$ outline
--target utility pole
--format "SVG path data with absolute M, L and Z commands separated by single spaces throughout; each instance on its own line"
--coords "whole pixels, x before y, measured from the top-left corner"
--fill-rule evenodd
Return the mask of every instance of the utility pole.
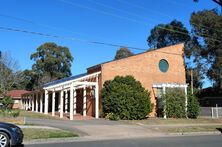
M 190 69 L 191 82 L 191 92 L 193 95 L 193 69 Z

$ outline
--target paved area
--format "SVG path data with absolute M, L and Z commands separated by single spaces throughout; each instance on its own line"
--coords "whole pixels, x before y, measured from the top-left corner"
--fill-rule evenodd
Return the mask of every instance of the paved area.
M 210 136 L 183 136 L 165 137 L 145 138 L 126 139 L 116 140 L 102 140 L 98 141 L 70 142 L 57 143 L 41 144 L 41 143 L 30 145 L 26 145 L 24 146 L 31 147 L 74 147 L 72 146 L 79 147 L 106 147 L 149 147 L 176 147 L 211 147 L 209 146 L 216 147 L 221 147 L 222 145 L 222 136 L 220 135 L 212 135 Z
M 40 129 L 47 129 L 58 130 L 58 128 L 46 126 L 40 126 L 26 125 L 19 125 L 19 127 L 23 129 L 26 128 Z
M 82 120 L 74 121 L 60 120 L 40 119 L 32 118 L 28 118 L 27 117 L 26 122 L 32 124 L 36 124 L 46 126 L 54 127 L 65 130 L 74 131 L 80 134 L 80 136 L 92 136 L 95 138 L 107 137 L 116 138 L 122 138 L 138 136 L 157 136 L 161 134 L 154 131 L 153 131 L 149 128 L 143 126 L 137 125 L 127 124 L 120 122 L 116 121 L 112 121 L 101 119 Z

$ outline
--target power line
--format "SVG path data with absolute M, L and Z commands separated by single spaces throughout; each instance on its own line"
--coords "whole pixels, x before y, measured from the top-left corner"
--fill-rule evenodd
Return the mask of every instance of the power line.
M 54 26 L 50 25 L 47 25 L 42 23 L 38 23 L 34 21 L 27 19 L 22 18 L 9 15 L 1 14 L 0 13 L 0 17 L 10 18 L 8 19 L 10 19 L 19 21 L 35 25 L 45 28 L 53 30 L 63 30 L 67 32 L 77 34 L 83 36 L 90 36 L 88 35 L 76 32 L 72 30 L 64 28 Z
M 148 11 L 155 13 L 157 13 L 161 15 L 169 18 L 174 19 L 173 17 L 164 13 L 153 10 L 149 8 L 149 9 L 146 8 L 140 5 L 136 4 L 131 4 L 131 3 L 124 0 L 116 0 L 122 3 L 124 3 L 132 7 L 134 7 Z M 193 25 L 200 27 L 208 28 L 206 29 L 211 29 L 215 31 L 220 32 L 222 33 L 222 31 L 203 25 L 194 23 L 191 24 L 195 24 Z M 170 2 L 172 2 L 171 0 Z
M 133 19 L 130 18 L 117 15 L 104 11 L 96 9 L 90 7 L 84 6 L 80 4 L 78 4 L 65 0 L 58 0 L 58 1 L 71 5 L 76 6 L 82 8 L 83 8 L 94 11 L 98 12 L 103 14 L 112 16 L 124 19 L 135 22 L 140 24 L 147 25 L 146 23 Z M 189 36 L 189 32 L 187 35 L 187 33 L 176 30 L 174 30 L 172 29 L 159 26 L 155 26 L 161 29 L 163 29 L 169 31 L 174 32 L 185 35 Z M 204 36 L 204 37 L 209 39 L 212 40 L 216 41 L 221 42 L 222 40 L 217 39 L 219 38 L 214 38 L 206 35 L 204 34 L 199 33 L 199 35 L 194 34 L 193 36 L 197 37 L 201 37 Z
M 54 27 L 55 26 L 46 25 L 41 23 L 37 23 L 31 20 L 21 18 L 13 16 L 6 15 L 4 14 L 0 14 L 0 16 L 16 20 L 32 24 L 47 28 L 56 30 L 60 29 L 65 30 L 68 32 L 70 32 L 70 30 L 69 29 Z M 93 1 L 95 3 L 99 5 L 101 5 L 105 7 L 106 7 L 119 11 L 121 11 L 128 14 L 136 16 L 142 18 L 147 19 L 146 17 L 136 14 L 126 11 L 109 6 Z M 178 33 L 185 35 L 189 35 L 184 32 L 179 31 L 165 28 L 160 26 L 156 26 L 162 29 L 168 30 L 169 31 L 173 31 L 177 33 Z M 136 5 L 131 5 L 130 3 L 121 1 L 122 2 L 127 4 L 133 6 L 144 9 L 146 8 Z M 215 40 L 220 41 L 220 40 L 213 38 L 210 37 L 204 34 L 199 34 L 207 38 Z M 117 17 L 124 18 L 126 17 L 122 17 L 118 15 L 114 15 L 110 13 L 105 12 L 106 13 L 102 13 L 104 14 L 111 15 Z M 82 8 L 86 8 L 92 10 L 96 10 L 89 7 L 85 7 L 85 6 Z M 127 19 L 138 23 L 139 22 L 141 21 L 137 21 L 132 19 Z M 179 29 L 180 30 L 186 30 L 175 26 L 172 27 L 174 27 Z M 59 0 L 66 3 L 69 1 Z M 72 32 L 76 34 L 83 35 L 81 34 L 76 32 Z M 103 12 L 105 11 L 98 11 L 97 9 L 97 12 Z M 69 2 L 68 4 L 72 4 L 72 5 L 74 4 Z M 142 24 L 146 24 L 144 23 L 139 23 Z M 79 6 L 81 5 L 76 5 Z M 152 11 L 155 12 L 157 11 Z M 163 13 L 158 13 L 161 14 Z M 167 16 L 166 14 L 165 16 Z M 171 26 L 173 25 L 169 25 Z
M 122 45 L 109 43 L 94 41 L 90 41 L 84 40 L 68 37 L 61 36 L 49 34 L 38 32 L 30 31 L 19 29 L 18 29 L 7 27 L 0 26 L 0 30 L 4 30 L 8 31 L 24 33 L 29 34 L 42 36 L 47 37 L 55 38 L 59 39 L 68 40 L 76 41 L 85 43 L 94 44 L 109 46 L 114 47 L 126 47 L 130 49 L 143 51 L 147 51 L 148 49 L 141 48 L 128 46 L 126 45 Z M 155 49 L 153 49 L 149 51 L 153 51 L 158 52 L 166 54 L 177 55 L 181 56 L 181 54 L 168 52 L 156 50 Z
M 81 42 L 93 44 L 106 45 L 106 46 L 119 47 L 126 47 L 130 49 L 139 50 L 146 51 L 147 49 L 142 48 L 134 47 L 123 45 L 108 43 L 95 41 L 91 41 L 79 39 L 70 37 L 66 37 L 62 36 L 49 34 L 38 32 L 30 31 L 19 29 L 12 28 L 8 27 L 0 26 L 0 29 L 3 30 L 9 31 L 18 32 L 29 34 L 42 36 L 47 37 L 56 38 L 58 39 L 69 40 Z
M 201 24 L 191 23 L 194 25 L 199 27 L 203 27 L 208 29 L 212 29 L 212 30 L 222 33 L 222 31 L 220 30 L 215 29 L 211 27 L 206 26 Z M 169 1 L 170 3 L 178 5 L 177 1 Z M 187 6 L 188 5 L 183 5 L 179 4 L 180 6 L 182 6 L 186 8 L 192 8 Z

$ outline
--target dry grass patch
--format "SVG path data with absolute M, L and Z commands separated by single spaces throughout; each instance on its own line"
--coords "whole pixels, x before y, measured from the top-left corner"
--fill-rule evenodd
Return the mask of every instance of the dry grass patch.
M 24 117 L 16 117 L 18 118 L 10 117 L 0 117 L 0 122 L 5 122 L 14 124 L 19 125 L 24 125 L 25 121 L 24 123 Z
M 176 124 L 217 124 L 221 123 L 222 125 L 222 119 L 217 119 L 205 118 L 189 119 L 175 119 L 171 118 L 167 119 L 159 118 L 147 118 L 149 119 L 141 120 L 126 120 L 122 122 L 124 122 L 132 124 L 136 124 L 151 125 L 159 125 Z
M 159 130 L 169 133 L 182 133 L 197 132 L 212 132 L 221 131 L 222 127 L 222 125 L 220 126 L 203 126 L 187 127 L 171 128 L 162 128 Z

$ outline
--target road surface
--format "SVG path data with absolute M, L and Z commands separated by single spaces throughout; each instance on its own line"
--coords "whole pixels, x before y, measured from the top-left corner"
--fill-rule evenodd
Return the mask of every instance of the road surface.
M 147 138 L 129 139 L 113 140 L 93 141 L 87 141 L 81 142 L 75 141 L 77 142 L 61 143 L 41 144 L 29 145 L 25 145 L 25 147 L 222 147 L 222 136 L 220 135 L 211 135 L 207 136 L 203 135 L 205 136 L 186 136 L 166 137 L 161 137 Z

